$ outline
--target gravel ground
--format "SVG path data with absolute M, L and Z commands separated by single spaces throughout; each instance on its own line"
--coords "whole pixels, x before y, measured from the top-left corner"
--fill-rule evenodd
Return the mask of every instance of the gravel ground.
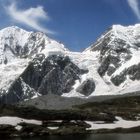
M 36 107 L 40 109 L 44 109 L 57 110 L 69 109 L 73 107 L 71 106 L 78 105 L 79 105 L 90 102 L 100 102 L 110 99 L 125 97 L 134 96 L 140 96 L 140 92 L 135 92 L 133 93 L 128 93 L 123 95 L 105 96 L 95 96 L 88 99 L 87 97 L 87 99 L 83 98 L 85 99 L 79 98 L 72 98 L 62 97 L 57 95 L 49 94 L 51 95 L 46 95 L 27 101 L 21 103 L 21 104 L 27 106 L 25 105 L 30 105 Z

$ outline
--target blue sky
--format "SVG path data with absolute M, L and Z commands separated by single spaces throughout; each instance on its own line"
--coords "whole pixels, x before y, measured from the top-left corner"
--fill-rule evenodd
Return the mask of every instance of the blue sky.
M 132 25 L 140 22 L 140 0 L 0 0 L 0 28 L 2 28 L 15 25 L 23 28 L 27 30 L 41 31 L 45 32 L 49 36 L 64 43 L 70 50 L 75 51 L 81 51 L 92 43 L 95 42 L 98 37 L 107 29 L 112 25 L 115 24 L 128 25 Z

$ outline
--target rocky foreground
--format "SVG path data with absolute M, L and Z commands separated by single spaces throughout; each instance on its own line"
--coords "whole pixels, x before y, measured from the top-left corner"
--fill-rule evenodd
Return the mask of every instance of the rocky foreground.
M 97 101 L 85 103 L 81 105 L 72 106 L 71 108 L 60 110 L 37 109 L 36 107 L 23 105 L 0 105 L 0 137 L 12 137 L 17 136 L 24 137 L 29 136 L 52 135 L 56 134 L 61 135 L 91 133 L 110 133 L 115 132 L 119 133 L 140 132 L 140 95 L 134 96 L 120 97 L 112 99 L 107 99 L 103 101 Z M 10 120 L 6 120 L 7 117 Z M 16 120 L 14 120 L 15 118 L 16 116 Z

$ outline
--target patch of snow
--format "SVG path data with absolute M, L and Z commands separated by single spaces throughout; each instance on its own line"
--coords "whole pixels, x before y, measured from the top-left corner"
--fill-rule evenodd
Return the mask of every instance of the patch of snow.
M 14 128 L 17 129 L 19 132 L 22 128 L 22 126 L 18 125 Z
M 80 93 L 75 91 L 76 90 L 72 90 L 68 93 L 64 93 L 60 96 L 65 97 L 74 97 L 85 98 L 85 96 L 81 94 Z
M 100 123 L 100 124 L 96 122 L 90 121 L 84 121 L 92 127 L 88 128 L 86 129 L 88 130 L 93 130 L 104 129 L 108 129 L 123 128 L 131 128 L 140 126 L 140 121 L 131 121 L 125 120 L 120 117 L 117 116 L 116 119 L 118 120 L 113 123 L 108 124 L 107 122 L 107 124 L 103 123 L 105 124 Z
M 0 117 L 0 123 L 1 125 L 5 124 L 9 125 L 16 126 L 19 124 L 24 122 L 29 124 L 42 125 L 42 121 L 34 120 L 20 118 L 18 117 L 4 116 L 5 117 Z
M 55 130 L 59 129 L 59 127 L 46 127 L 51 130 Z
M 62 120 L 55 120 L 52 122 L 57 122 L 60 123 L 64 121 Z

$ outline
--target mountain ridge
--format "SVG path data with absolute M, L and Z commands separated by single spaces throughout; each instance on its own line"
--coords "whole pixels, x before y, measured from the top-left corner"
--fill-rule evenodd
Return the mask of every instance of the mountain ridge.
M 0 73 L 1 80 L 0 81 L 0 102 L 8 102 L 12 103 L 30 99 L 48 94 L 57 94 L 61 96 L 69 97 L 73 97 L 88 98 L 94 96 L 105 95 L 109 95 L 124 94 L 130 92 L 139 91 L 140 70 L 139 69 L 140 61 L 139 57 L 140 51 L 140 24 L 135 24 L 137 25 L 125 27 L 120 25 L 114 25 L 108 30 L 92 45 L 82 52 L 72 52 L 67 49 L 63 44 L 47 37 L 44 33 L 38 32 L 28 32 L 18 27 L 9 27 L 4 29 L 0 31 L 0 57 L 1 61 L 0 68 L 1 68 Z

